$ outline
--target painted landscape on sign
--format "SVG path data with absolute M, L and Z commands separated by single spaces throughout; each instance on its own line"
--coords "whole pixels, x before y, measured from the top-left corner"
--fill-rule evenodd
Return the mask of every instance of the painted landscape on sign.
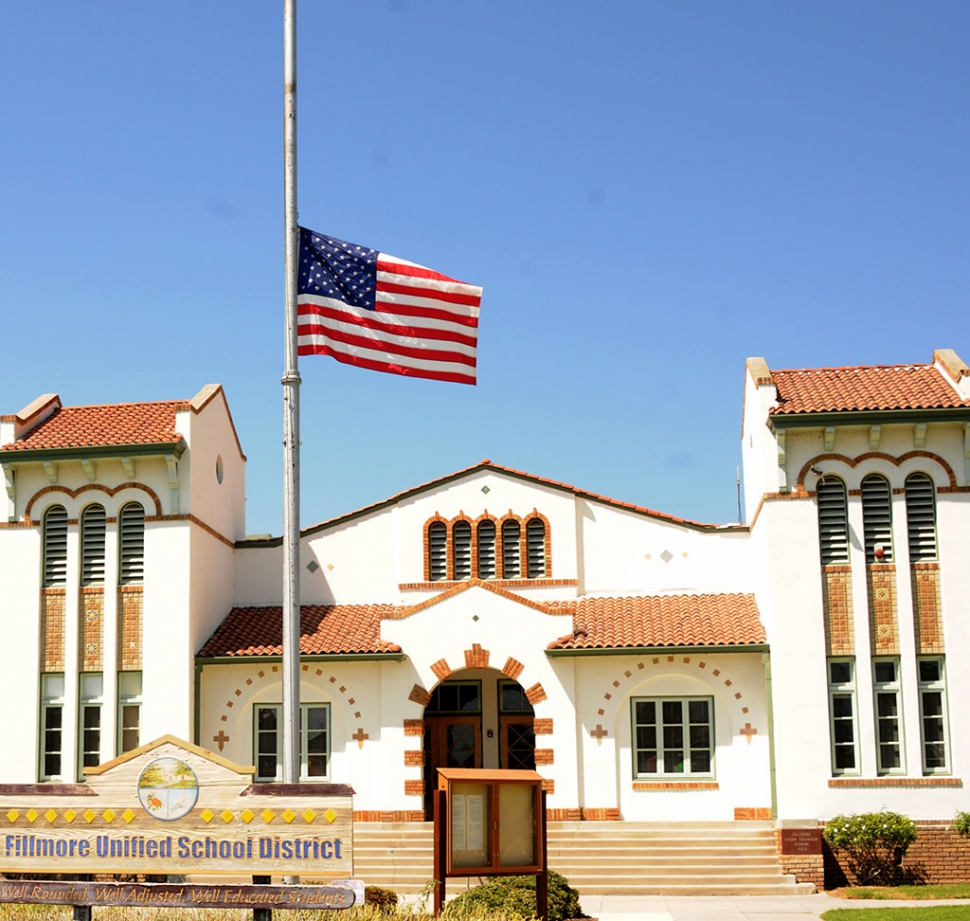
M 191 766 L 181 759 L 170 757 L 155 759 L 145 767 L 138 780 L 138 795 L 141 803 L 148 813 L 161 820 L 171 821 L 181 818 L 190 812 L 197 802 L 199 790 L 198 780 Z

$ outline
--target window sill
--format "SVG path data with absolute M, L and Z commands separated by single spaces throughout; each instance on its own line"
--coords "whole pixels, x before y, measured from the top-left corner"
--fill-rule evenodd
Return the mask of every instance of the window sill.
M 843 777 L 829 779 L 828 784 L 829 788 L 868 788 L 891 787 L 963 787 L 962 779 L 954 777 L 944 776 L 918 777 L 893 776 L 891 777 L 867 778 L 847 778 Z
M 704 790 L 719 790 L 719 783 L 713 780 L 701 781 L 661 781 L 635 781 L 632 788 L 636 792 L 658 792 Z

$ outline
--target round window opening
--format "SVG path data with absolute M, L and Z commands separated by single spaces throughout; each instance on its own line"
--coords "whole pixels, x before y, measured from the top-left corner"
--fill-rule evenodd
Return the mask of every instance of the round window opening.
M 217 482 L 221 484 L 224 478 L 224 468 L 222 456 L 220 454 L 216 459 L 215 471 Z

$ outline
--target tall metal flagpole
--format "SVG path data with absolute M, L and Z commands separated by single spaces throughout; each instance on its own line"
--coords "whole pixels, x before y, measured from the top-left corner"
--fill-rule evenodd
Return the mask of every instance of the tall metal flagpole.
M 284 178 L 285 242 L 285 308 L 286 322 L 285 371 L 282 379 L 284 410 L 284 457 L 283 560 L 284 574 L 283 597 L 283 708 L 282 781 L 288 784 L 299 783 L 300 677 L 300 603 L 299 448 L 299 393 L 297 303 L 297 284 L 299 236 L 296 185 L 297 176 L 296 19 L 296 0 L 284 0 Z

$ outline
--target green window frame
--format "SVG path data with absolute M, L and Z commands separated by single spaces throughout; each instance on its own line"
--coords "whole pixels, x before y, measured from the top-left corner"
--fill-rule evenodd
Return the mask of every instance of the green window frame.
M 951 771 L 949 759 L 948 742 L 949 738 L 947 701 L 945 675 L 945 659 L 941 656 L 917 658 L 917 668 L 920 721 L 922 767 L 924 775 L 947 774 Z
M 851 658 L 834 658 L 827 661 L 831 759 L 833 775 L 854 775 L 859 773 L 858 725 L 855 677 L 855 660 Z
M 57 781 L 62 779 L 64 735 L 64 711 L 65 677 L 63 673 L 46 673 L 41 675 L 40 736 L 38 777 L 42 781 Z
M 715 748 L 714 731 L 714 702 L 711 696 L 688 696 L 684 697 L 665 697 L 631 698 L 633 757 L 634 778 L 654 779 L 673 776 L 713 777 Z
M 300 738 L 299 742 L 300 782 L 325 782 L 329 781 L 331 724 L 329 703 L 303 703 L 300 707 Z M 256 703 L 253 707 L 253 744 L 256 782 L 282 782 L 283 724 L 282 705 L 275 703 Z
M 900 664 L 898 658 L 873 658 L 873 698 L 875 713 L 875 720 L 877 760 L 877 773 L 881 775 L 897 775 L 906 773 L 903 731 L 902 700 L 900 677 Z
M 142 697 L 142 672 L 138 671 L 118 672 L 117 752 L 122 755 L 139 747 L 141 734 L 140 730 Z

